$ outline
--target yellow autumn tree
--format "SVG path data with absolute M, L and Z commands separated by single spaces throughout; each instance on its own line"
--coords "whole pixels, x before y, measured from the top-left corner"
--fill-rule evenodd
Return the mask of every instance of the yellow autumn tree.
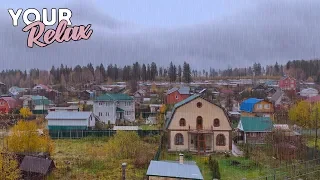
M 52 154 L 54 148 L 53 143 L 47 131 L 43 130 L 40 130 L 35 121 L 24 121 L 20 120 L 11 130 L 9 133 L 9 136 L 5 139 L 8 147 L 7 147 L 10 152 L 23 153 L 42 152 L 46 152 L 50 154 Z
M 290 108 L 289 113 L 289 119 L 294 122 L 298 125 L 306 128 L 310 128 L 312 122 L 311 121 L 311 116 L 310 118 L 311 112 L 311 104 L 305 101 L 300 101 L 292 107 Z
M 5 180 L 16 180 L 20 179 L 21 176 L 19 168 L 19 165 L 15 155 L 14 154 L 2 151 L 0 151 L 0 179 Z
M 24 107 L 20 109 L 20 115 L 25 119 L 32 115 L 32 113 L 28 107 Z

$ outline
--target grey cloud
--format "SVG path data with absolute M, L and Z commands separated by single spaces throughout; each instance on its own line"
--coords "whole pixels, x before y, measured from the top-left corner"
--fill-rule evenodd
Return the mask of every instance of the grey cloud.
M 255 62 L 261 62 L 263 65 L 295 59 L 309 59 L 314 57 L 320 49 L 319 25 L 320 21 L 320 1 L 268 1 L 261 1 L 248 8 L 231 15 L 203 24 L 173 29 L 144 29 L 137 25 L 126 22 L 121 22 L 96 10 L 93 5 L 87 4 L 83 1 L 77 4 L 71 4 L 67 6 L 73 10 L 73 20 L 75 24 L 83 24 L 90 23 L 94 32 L 90 40 L 85 41 L 71 42 L 59 44 L 55 43 L 45 48 L 35 48 L 31 49 L 26 46 L 27 33 L 22 32 L 21 27 L 15 28 L 10 25 L 10 19 L 9 15 L 0 16 L 0 21 L 2 25 L 0 32 L 2 52 L 2 64 L 1 69 L 8 68 L 15 68 L 28 69 L 35 67 L 47 69 L 54 65 L 66 64 L 72 66 L 79 64 L 84 65 L 90 62 L 96 64 L 105 63 L 103 64 L 115 63 L 122 66 L 137 61 L 144 63 L 156 62 L 161 65 L 168 65 L 170 61 L 178 63 L 190 62 L 193 68 L 206 68 L 210 66 L 215 68 L 238 67 L 251 65 Z

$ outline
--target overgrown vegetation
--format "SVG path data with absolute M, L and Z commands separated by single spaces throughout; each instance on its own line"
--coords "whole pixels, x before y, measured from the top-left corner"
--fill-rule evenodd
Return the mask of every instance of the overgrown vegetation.
M 117 134 L 110 138 L 104 137 L 91 137 L 75 140 L 54 140 L 55 148 L 56 146 L 53 156 L 52 156 L 56 164 L 57 168 L 53 173 L 51 177 L 53 179 L 119 179 L 121 176 L 121 164 L 125 161 L 128 165 L 125 172 L 128 180 L 143 179 L 146 173 L 147 167 L 150 161 L 154 156 L 159 144 L 159 136 L 149 136 L 141 139 L 135 132 L 127 132 L 119 131 Z

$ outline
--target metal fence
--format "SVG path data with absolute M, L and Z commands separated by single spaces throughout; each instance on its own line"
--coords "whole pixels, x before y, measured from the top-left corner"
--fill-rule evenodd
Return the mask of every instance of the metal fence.
M 320 171 L 320 159 L 314 159 L 316 160 L 305 161 L 282 167 L 274 169 L 268 175 L 253 179 L 256 180 L 296 180 L 300 179 L 305 180 L 310 180 L 319 179 Z
M 76 139 L 88 137 L 92 136 L 97 137 L 110 137 L 116 134 L 116 130 L 49 130 L 49 134 L 52 139 Z M 141 137 L 157 135 L 160 135 L 161 131 L 162 130 L 136 130 L 137 134 Z

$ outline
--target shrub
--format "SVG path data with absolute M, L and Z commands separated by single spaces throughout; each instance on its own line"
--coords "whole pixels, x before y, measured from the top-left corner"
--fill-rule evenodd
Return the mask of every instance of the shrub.
M 209 167 L 211 171 L 212 175 L 212 177 L 216 179 L 220 179 L 221 177 L 219 166 L 219 164 L 217 160 L 211 158 L 213 157 L 209 156 L 209 160 L 208 164 L 209 162 Z

